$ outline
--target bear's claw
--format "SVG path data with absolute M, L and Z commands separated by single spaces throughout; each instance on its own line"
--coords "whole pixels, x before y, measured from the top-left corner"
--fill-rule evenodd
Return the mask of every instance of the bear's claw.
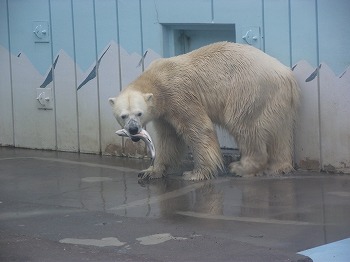
M 153 169 L 153 166 L 151 166 L 151 167 L 145 170 L 143 170 L 138 174 L 138 178 L 139 178 L 143 180 L 149 179 L 148 180 L 152 179 L 156 179 L 164 177 L 164 172 L 158 172 Z

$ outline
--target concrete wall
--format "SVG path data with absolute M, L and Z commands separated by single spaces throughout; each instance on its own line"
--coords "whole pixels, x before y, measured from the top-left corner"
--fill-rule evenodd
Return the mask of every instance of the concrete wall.
M 82 152 L 127 154 L 129 149 L 135 156 L 144 154 L 145 146 L 130 144 L 115 135 L 114 131 L 118 128 L 107 102 L 108 97 L 117 95 L 122 88 L 140 74 L 151 61 L 157 58 L 174 54 L 179 48 L 176 33 L 191 30 L 192 42 L 197 45 L 218 39 L 228 33 L 216 34 L 210 39 L 212 33 L 196 34 L 197 30 L 232 30 L 232 39 L 241 43 L 249 43 L 277 58 L 286 65 L 292 67 L 302 89 L 302 104 L 296 134 L 296 164 L 303 168 L 334 170 L 347 170 L 350 165 L 350 121 L 348 116 L 350 112 L 350 76 L 347 70 L 350 64 L 350 15 L 350 2 L 346 0 L 312 0 L 191 0 L 52 0 L 0 0 L 0 145 Z M 219 132 L 222 147 L 234 147 L 234 142 L 223 132 Z M 42 106 L 36 99 L 49 97 L 49 101 L 41 100 Z M 145 60 L 139 63 L 146 52 Z

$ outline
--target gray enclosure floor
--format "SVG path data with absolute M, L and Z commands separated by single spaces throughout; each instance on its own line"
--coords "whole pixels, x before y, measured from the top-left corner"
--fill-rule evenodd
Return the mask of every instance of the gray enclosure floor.
M 223 176 L 210 181 L 192 182 L 182 180 L 179 174 L 146 183 L 139 183 L 137 175 L 139 170 L 147 167 L 149 161 L 95 155 L 19 149 L 0 147 L 0 261 L 270 261 L 312 261 L 297 252 L 350 237 L 350 175 L 340 175 L 306 172 L 297 172 L 289 176 L 243 178 Z

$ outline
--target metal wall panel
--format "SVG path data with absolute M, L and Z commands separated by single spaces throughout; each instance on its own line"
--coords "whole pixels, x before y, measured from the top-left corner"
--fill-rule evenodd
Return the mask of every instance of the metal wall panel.
M 36 90 L 42 83 L 42 76 L 48 69 L 51 63 L 51 47 L 50 43 L 35 43 L 33 36 L 33 22 L 38 21 L 49 21 L 49 6 L 47 1 L 41 0 L 32 2 L 26 1 L 8 1 L 10 38 L 11 48 L 11 61 L 12 83 L 14 107 L 14 116 L 15 126 L 14 130 L 15 142 L 15 146 L 22 147 L 51 149 L 55 149 L 55 116 L 53 110 L 38 110 L 37 103 L 36 99 L 37 95 Z M 35 10 L 35 12 L 28 12 L 28 10 Z M 35 66 L 32 64 L 35 60 Z
M 7 1 L 0 1 L 0 26 L 0 35 L 1 43 L 3 43 L 3 46 L 0 45 L 0 97 L 0 145 L 14 145 L 14 134 L 12 102 L 11 70 L 9 51 L 9 39 L 8 24 L 7 5 Z
M 117 43 L 119 40 L 118 36 L 117 5 L 116 0 L 107 0 L 105 1 L 95 1 L 96 25 L 96 38 L 98 54 L 98 79 L 99 116 L 101 140 L 101 152 L 105 152 L 110 145 L 121 143 L 121 139 L 115 134 L 116 128 L 116 121 L 112 113 L 111 107 L 108 102 L 108 98 L 112 97 L 119 93 L 121 80 L 120 78 L 119 53 L 119 47 Z
M 290 31 L 290 17 L 289 0 L 265 0 L 263 5 L 264 21 L 263 32 L 264 30 L 264 51 L 274 57 L 278 59 L 287 66 L 291 66 L 290 47 L 291 42 Z
M 82 67 L 83 72 L 82 76 L 77 74 L 78 92 L 78 111 L 79 131 L 80 151 L 89 153 L 92 152 L 100 152 L 100 133 L 98 107 L 98 82 L 96 76 L 96 66 L 97 56 L 95 28 L 95 15 L 94 0 L 73 0 L 73 7 L 74 28 L 75 36 L 75 51 L 76 63 Z
M 133 80 L 155 59 L 168 54 L 165 45 L 170 45 L 163 33 L 169 33 L 167 26 L 176 24 L 184 26 L 210 24 L 235 25 L 236 42 L 245 43 L 243 37 L 250 29 L 258 38 L 251 43 L 289 66 L 295 66 L 294 71 L 302 89 L 302 102 L 296 132 L 296 163 L 303 166 L 346 168 L 350 165 L 347 161 L 350 157 L 348 142 L 349 124 L 347 116 L 349 112 L 349 73 L 345 71 L 349 65 L 350 57 L 348 50 L 350 43 L 349 18 L 350 2 L 346 0 L 329 1 L 325 0 L 236 0 L 200 0 L 190 1 L 154 0 L 30 0 L 26 1 L 12 0 L 0 0 L 0 144 L 34 148 L 41 148 L 98 153 L 104 153 L 111 144 L 123 149 L 123 141 L 113 133 L 119 127 L 113 117 L 107 99 L 118 94 L 120 90 Z M 37 91 L 39 87 L 52 89 L 53 95 L 52 110 L 38 110 Z M 41 23 L 48 28 L 44 39 L 36 39 L 33 31 L 36 24 Z M 221 145 L 231 147 L 228 134 L 219 132 Z M 143 62 L 141 57 L 147 52 Z
M 55 64 L 53 67 L 53 79 L 55 94 L 56 125 L 57 131 L 57 149 L 67 151 L 79 151 L 79 130 L 77 114 L 77 110 L 78 106 L 77 101 L 77 91 L 76 64 L 74 60 L 75 54 L 72 5 L 71 0 L 51 0 L 51 20 L 52 42 L 52 52 Z M 78 74 L 81 74 L 78 68 Z
M 155 0 L 154 4 L 156 9 L 159 23 L 208 23 L 212 22 L 212 1 L 208 0 L 192 0 L 190 1 L 186 0 L 168 1 L 159 0 Z

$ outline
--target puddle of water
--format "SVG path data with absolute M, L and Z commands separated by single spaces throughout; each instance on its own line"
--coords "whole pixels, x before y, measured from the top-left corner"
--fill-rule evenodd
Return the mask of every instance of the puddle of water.
M 350 197 L 350 192 L 340 191 L 335 191 L 333 192 L 328 192 L 328 194 L 340 197 Z
M 80 179 L 83 181 L 81 182 L 94 183 L 99 182 L 112 181 L 113 179 L 109 177 L 87 177 Z

